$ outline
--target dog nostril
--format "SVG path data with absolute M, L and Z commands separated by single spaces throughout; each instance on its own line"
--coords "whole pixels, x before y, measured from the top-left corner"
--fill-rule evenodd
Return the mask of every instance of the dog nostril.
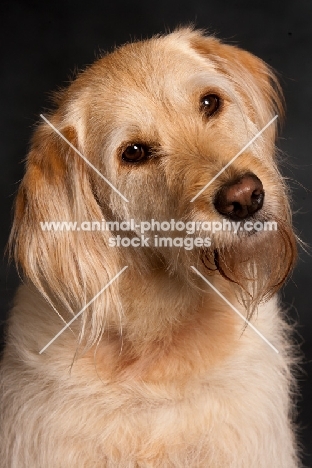
M 264 199 L 264 192 L 262 183 L 259 178 L 254 175 L 249 173 L 234 181 L 223 186 L 218 192 L 214 201 L 214 205 L 218 212 L 224 216 L 234 219 L 245 219 L 251 216 L 262 208 Z

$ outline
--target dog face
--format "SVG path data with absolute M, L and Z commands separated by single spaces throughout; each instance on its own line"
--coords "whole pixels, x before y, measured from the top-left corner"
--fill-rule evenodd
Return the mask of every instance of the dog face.
M 278 84 L 274 76 L 264 63 L 250 54 L 185 28 L 166 36 L 124 46 L 101 59 L 79 76 L 57 99 L 57 109 L 48 119 L 128 200 L 128 204 L 45 123 L 36 130 L 28 160 L 27 171 L 18 194 L 15 220 L 11 240 L 15 245 L 15 253 L 26 274 L 48 298 L 53 290 L 59 301 L 71 310 L 79 308 L 82 298 L 94 296 L 122 267 L 124 262 L 144 272 L 156 266 L 176 272 L 186 271 L 184 281 L 190 281 L 189 265 L 195 264 L 206 272 L 220 275 L 252 294 L 255 302 L 273 292 L 283 283 L 295 260 L 295 244 L 290 222 L 290 214 L 285 186 L 275 164 L 275 122 L 231 163 L 231 161 L 282 108 Z M 279 226 L 277 232 L 230 235 L 224 231 L 213 235 L 210 249 L 197 248 L 190 252 L 165 249 L 108 249 L 108 233 L 41 232 L 39 221 L 49 220 L 94 220 L 103 218 L 109 220 L 134 219 L 139 222 L 151 219 L 197 221 L 232 219 L 275 220 Z M 110 288 L 94 309 L 116 308 L 118 290 Z M 198 192 L 224 168 L 223 172 L 197 197 Z M 255 198 L 255 208 L 250 212 L 244 208 L 252 205 L 250 196 Z M 94 312 L 91 319 L 96 322 L 100 314 Z
M 268 181 L 265 191 L 270 191 L 270 186 L 280 185 L 280 177 L 274 166 L 274 125 L 249 149 L 193 204 L 189 202 L 207 182 L 212 179 L 273 116 L 280 104 L 271 84 L 272 77 L 262 62 L 246 53 L 232 47 L 222 45 L 214 39 L 201 37 L 196 33 L 183 31 L 163 38 L 126 46 L 101 60 L 75 83 L 80 102 L 73 103 L 73 112 L 82 129 L 79 133 L 78 142 L 82 151 L 129 200 L 127 204 L 106 186 L 95 181 L 95 189 L 102 206 L 108 203 L 114 215 L 123 219 L 133 218 L 140 220 L 155 218 L 160 220 L 178 216 L 190 218 L 220 218 L 213 202 L 216 193 L 226 182 L 248 172 L 252 172 Z M 285 202 L 272 189 L 265 201 L 265 209 L 275 214 Z M 77 106 L 81 111 L 77 117 Z

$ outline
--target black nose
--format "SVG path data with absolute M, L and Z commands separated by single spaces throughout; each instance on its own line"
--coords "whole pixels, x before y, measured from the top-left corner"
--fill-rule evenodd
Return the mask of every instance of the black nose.
M 262 183 L 258 177 L 251 173 L 249 173 L 223 186 L 218 192 L 214 201 L 214 205 L 218 212 L 224 216 L 229 218 L 238 220 L 245 219 L 251 216 L 262 208 L 264 199 L 264 192 Z

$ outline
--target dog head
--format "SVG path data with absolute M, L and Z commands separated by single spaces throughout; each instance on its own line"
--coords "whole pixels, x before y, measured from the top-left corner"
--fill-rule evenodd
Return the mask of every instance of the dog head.
M 190 29 L 180 29 L 169 35 L 123 46 L 99 60 L 80 75 L 70 86 L 57 96 L 57 109 L 48 118 L 54 129 L 44 122 L 36 130 L 28 158 L 26 174 L 19 189 L 11 241 L 17 260 L 22 266 L 26 275 L 49 300 L 59 301 L 70 310 L 79 310 L 82 304 L 94 297 L 125 264 L 143 273 L 150 269 L 167 269 L 189 282 L 191 263 L 209 273 L 220 275 L 248 292 L 256 302 L 276 290 L 283 283 L 295 260 L 295 244 L 286 189 L 275 163 L 276 120 L 257 139 L 253 138 L 283 109 L 279 86 L 270 69 L 259 59 L 246 52 Z M 43 232 L 40 222 L 58 221 L 115 220 L 120 221 L 134 219 L 139 223 L 149 220 L 167 221 L 172 219 L 193 222 L 233 220 L 276 221 L 277 232 L 239 232 L 236 236 L 228 232 L 218 232 L 211 236 L 211 244 L 208 248 L 199 247 L 192 250 L 153 247 L 116 249 L 109 247 L 110 232 L 86 231 Z M 104 311 L 116 310 L 119 295 L 117 280 L 90 308 L 89 318 L 97 336 L 103 325 Z M 134 236 L 139 234 L 135 228 L 127 235 Z

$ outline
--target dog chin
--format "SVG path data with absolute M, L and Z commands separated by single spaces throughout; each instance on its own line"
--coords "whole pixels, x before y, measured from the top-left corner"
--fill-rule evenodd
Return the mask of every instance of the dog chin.
M 242 292 L 247 292 L 253 302 L 257 303 L 262 300 L 270 297 L 281 287 L 293 265 L 296 258 L 296 240 L 291 228 L 287 223 L 280 221 L 278 224 L 278 230 L 274 231 L 267 231 L 244 233 L 240 232 L 238 236 L 232 235 L 231 241 L 228 233 L 220 233 L 212 239 L 212 243 L 210 249 L 202 249 L 201 256 L 201 260 L 205 268 L 208 273 L 217 272 L 226 280 L 236 284 Z

